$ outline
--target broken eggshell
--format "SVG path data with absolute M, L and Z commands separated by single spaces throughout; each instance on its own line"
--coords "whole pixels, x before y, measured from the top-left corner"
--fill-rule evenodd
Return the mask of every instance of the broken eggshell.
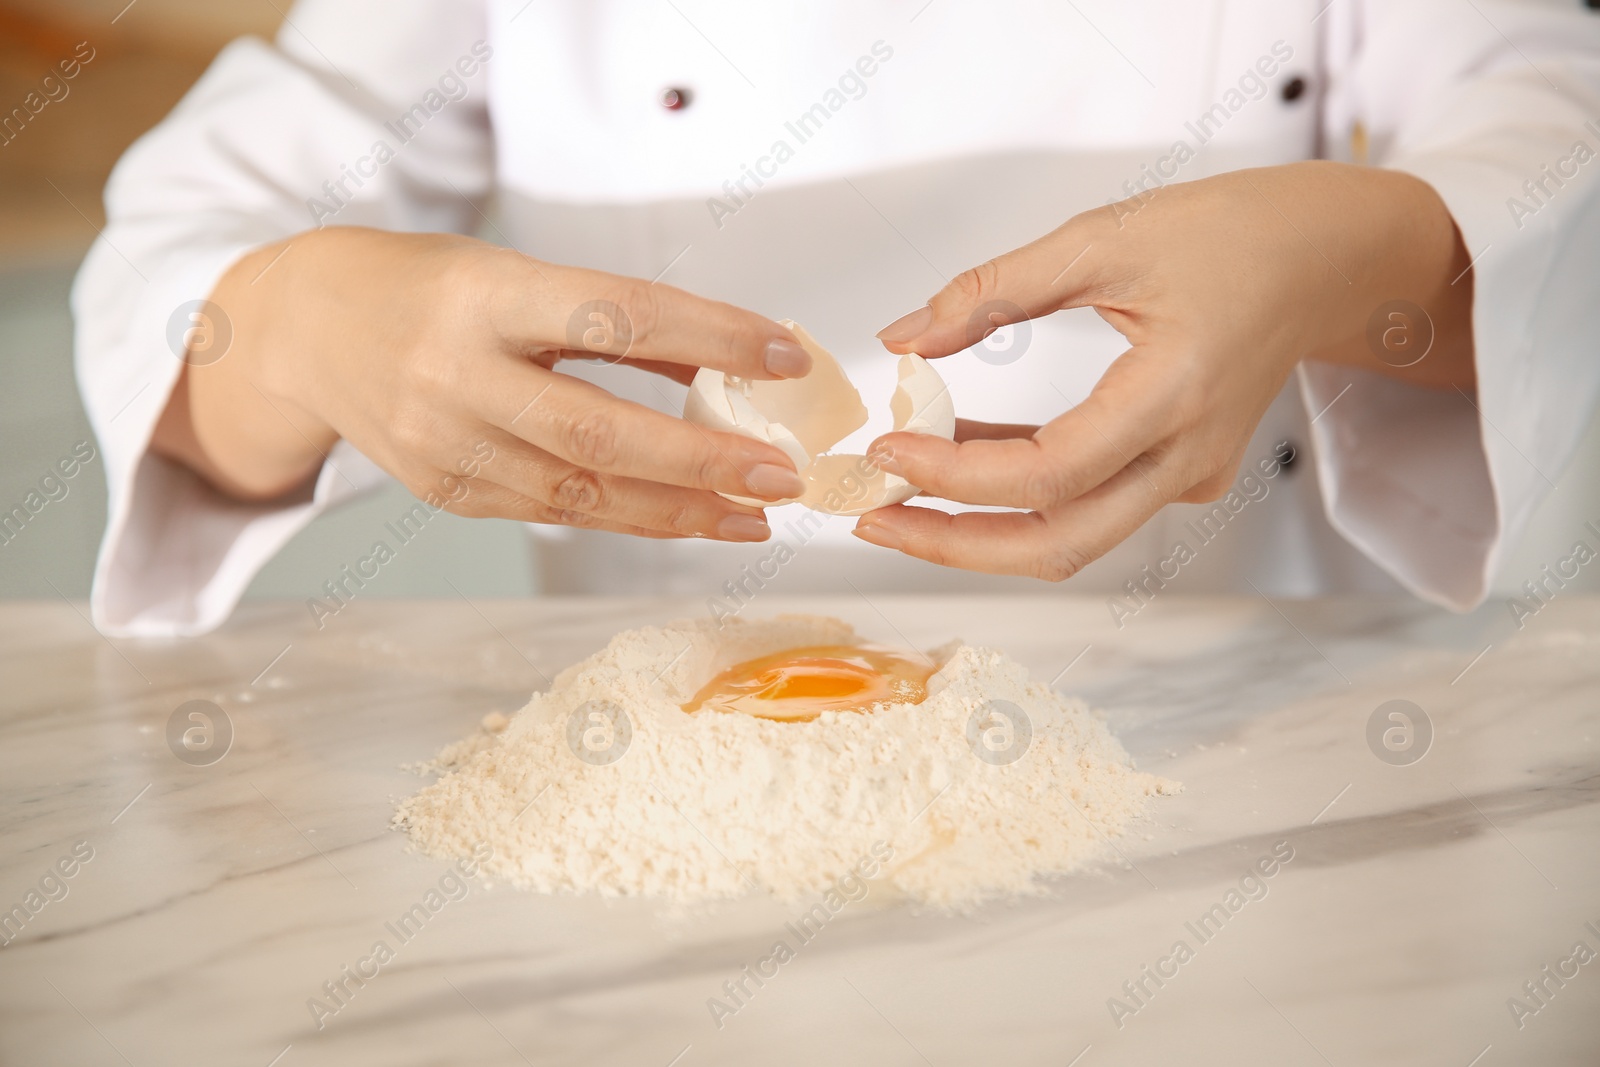
M 791 500 L 824 513 L 852 516 L 909 499 L 919 491 L 902 477 L 885 472 L 863 455 L 830 453 L 830 449 L 867 422 L 868 412 L 839 362 L 806 331 L 791 320 L 780 320 L 812 357 L 813 368 L 804 378 L 757 382 L 703 367 L 693 379 L 684 410 L 685 420 L 702 427 L 738 433 L 773 444 L 789 455 L 807 485 L 802 495 Z M 953 440 L 956 417 L 946 384 L 929 363 L 916 354 L 900 357 L 897 386 L 889 404 L 895 432 L 929 433 Z M 754 506 L 767 506 L 775 502 L 729 495 L 730 500 Z

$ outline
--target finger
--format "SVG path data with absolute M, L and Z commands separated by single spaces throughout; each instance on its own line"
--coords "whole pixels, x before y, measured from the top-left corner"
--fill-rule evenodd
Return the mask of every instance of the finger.
M 1145 470 L 1129 468 L 1087 495 L 1046 516 L 1039 513 L 994 513 L 974 512 L 952 515 L 941 511 L 899 505 L 866 513 L 853 532 L 864 540 L 942 565 L 987 573 L 1025 575 L 1056 582 L 1069 578 L 1137 530 L 1167 502 L 1167 495 L 1153 489 Z
M 1093 278 L 1092 233 L 1095 227 L 1081 215 L 1046 236 L 971 269 L 954 278 L 922 308 L 900 318 L 876 335 L 890 351 L 903 354 L 913 352 L 928 358 L 942 357 L 977 344 L 999 327 L 1084 303 Z
M 690 385 L 697 372 L 698 368 L 692 366 L 653 360 L 647 360 L 627 358 L 620 361 L 623 365 L 629 366 L 662 376 L 685 386 Z
M 612 359 L 632 358 L 712 368 L 742 377 L 765 380 L 800 377 L 809 371 L 812 360 L 789 331 L 766 317 L 728 304 L 700 297 L 668 285 L 576 268 L 566 268 L 550 273 L 548 285 L 497 285 L 490 316 L 506 340 L 524 350 L 570 349 Z
M 692 366 L 647 359 L 599 357 L 598 361 L 612 364 L 630 367 L 656 374 L 686 386 L 691 384 L 699 368 Z M 597 361 L 593 353 L 578 350 L 564 349 L 556 354 L 556 361 L 569 360 L 588 362 Z M 539 365 L 547 366 L 546 362 L 540 361 Z
M 483 384 L 486 394 L 482 410 L 493 412 L 492 424 L 528 443 L 584 469 L 678 486 L 776 500 L 800 495 L 805 488 L 790 458 L 777 447 L 739 434 L 706 429 L 613 395 L 592 383 L 521 364 L 505 363 L 490 372 Z M 513 407 L 505 398 L 528 397 Z
M 1146 388 L 1138 381 L 1144 375 L 1115 367 L 1083 402 L 1038 429 L 1031 437 L 967 439 L 957 443 L 929 434 L 891 433 L 878 438 L 868 450 L 885 470 L 903 477 L 927 494 L 965 503 L 1003 506 L 1028 510 L 1046 510 L 1079 496 L 1104 482 L 1170 434 L 1171 385 L 1159 383 Z
M 599 473 L 569 463 L 506 435 L 497 435 L 495 456 L 481 467 L 477 476 L 528 498 L 545 503 L 558 510 L 586 514 L 609 523 L 651 529 L 681 536 L 704 536 L 721 540 L 746 542 L 767 540 L 771 532 L 761 510 L 733 502 L 712 492 Z
M 475 518 L 501 518 L 550 525 L 560 525 L 586 529 L 594 529 L 656 539 L 669 539 L 684 536 L 663 531 L 615 523 L 579 511 L 565 511 L 484 479 L 473 478 L 460 480 L 461 491 L 458 497 L 447 502 L 445 509 L 453 514 Z
M 1037 425 L 1023 424 L 989 423 L 980 421 L 956 418 L 955 441 L 1022 439 L 1030 438 L 1041 428 Z

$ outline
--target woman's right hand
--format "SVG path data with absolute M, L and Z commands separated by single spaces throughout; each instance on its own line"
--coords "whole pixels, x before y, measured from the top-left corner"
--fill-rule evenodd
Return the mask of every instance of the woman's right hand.
M 786 330 L 762 316 L 660 284 L 536 261 L 515 251 L 460 236 L 328 227 L 256 250 L 232 266 L 210 299 L 232 324 L 232 346 L 213 364 L 189 358 L 151 446 L 241 500 L 272 500 L 306 487 L 336 439 L 345 438 L 419 497 L 458 514 L 597 528 L 654 537 L 703 536 L 732 541 L 761 541 L 771 535 L 761 510 L 732 503 L 719 492 L 775 500 L 800 494 L 803 483 L 782 450 L 740 435 L 701 429 L 553 369 L 561 358 L 599 358 L 636 364 L 682 381 L 701 365 L 754 380 L 804 376 L 812 361 Z

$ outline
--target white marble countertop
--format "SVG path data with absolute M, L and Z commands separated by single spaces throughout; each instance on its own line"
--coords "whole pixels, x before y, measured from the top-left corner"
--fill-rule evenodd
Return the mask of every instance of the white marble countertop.
M 1556 599 L 1517 632 L 1503 603 L 1457 618 L 1405 601 L 1160 600 L 1118 630 L 1098 599 L 875 598 L 762 601 L 751 612 L 826 611 L 885 641 L 931 646 L 955 636 L 1005 649 L 1044 679 L 1101 707 L 1141 766 L 1186 783 L 1098 870 L 1057 881 L 1051 895 L 952 918 L 870 906 L 841 913 L 718 1029 L 706 1003 L 774 942 L 791 910 L 753 899 L 686 921 L 641 902 L 606 903 L 474 886 L 402 945 L 385 932 L 448 868 L 413 854 L 388 826 L 395 801 L 420 785 L 399 768 L 468 733 L 488 710 L 515 710 L 545 677 L 594 650 L 616 630 L 705 610 L 698 603 L 608 600 L 357 602 L 317 632 L 302 604 L 249 605 L 221 634 L 191 642 L 107 642 L 65 603 L 0 605 L 0 908 L 20 907 L 0 937 L 0 1064 L 270 1065 L 667 1064 L 1433 1064 L 1451 1066 L 1600 1064 L 1600 958 L 1584 963 L 1574 944 L 1600 949 L 1600 600 Z M 167 745 L 168 719 L 187 700 L 213 700 L 233 724 L 231 749 L 212 765 L 183 763 Z M 1405 765 L 1383 761 L 1366 740 L 1369 717 L 1393 698 L 1420 706 L 1434 730 L 1425 757 Z M 398 945 L 393 958 L 317 1028 L 307 1002 L 382 939 Z M 1276 847 L 1294 856 L 1202 941 L 1192 925 Z

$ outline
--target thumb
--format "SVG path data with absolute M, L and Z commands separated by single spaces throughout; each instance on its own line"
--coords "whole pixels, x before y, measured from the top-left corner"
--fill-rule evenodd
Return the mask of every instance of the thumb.
M 1086 261 L 1091 243 L 1069 223 L 1051 234 L 966 271 L 951 280 L 928 304 L 896 320 L 876 335 L 890 351 L 900 354 L 914 352 L 926 358 L 942 357 L 978 344 L 999 327 L 1039 317 L 1078 303 L 1087 276 Z

